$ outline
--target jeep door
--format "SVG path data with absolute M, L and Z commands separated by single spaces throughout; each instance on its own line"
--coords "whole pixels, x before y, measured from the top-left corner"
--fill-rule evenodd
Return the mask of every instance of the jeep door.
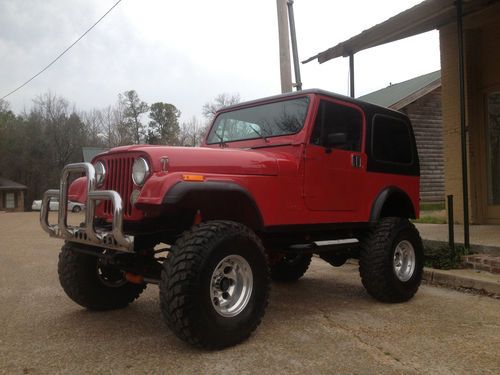
M 318 105 L 311 135 L 305 151 L 305 174 L 304 189 L 306 206 L 311 210 L 330 211 L 356 211 L 362 198 L 366 163 L 366 156 L 363 152 L 364 127 L 365 119 L 362 109 L 353 104 L 325 97 L 321 97 Z

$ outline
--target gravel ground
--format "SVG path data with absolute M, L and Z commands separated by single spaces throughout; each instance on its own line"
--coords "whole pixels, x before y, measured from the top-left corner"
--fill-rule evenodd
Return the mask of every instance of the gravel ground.
M 415 298 L 408 303 L 393 305 L 378 303 L 365 293 L 354 264 L 335 269 L 316 258 L 304 279 L 293 285 L 274 284 L 268 309 L 262 324 L 250 339 L 241 345 L 221 351 L 209 352 L 193 349 L 177 339 L 163 324 L 159 311 L 157 286 L 150 286 L 136 302 L 126 309 L 98 313 L 86 311 L 69 300 L 59 286 L 56 270 L 58 251 L 62 241 L 49 238 L 39 227 L 37 213 L 0 213 L 0 373 L 12 374 L 67 373 L 94 373 L 237 374 L 412 374 L 421 373 L 444 374 L 498 374 L 500 367 L 500 300 L 423 285 Z

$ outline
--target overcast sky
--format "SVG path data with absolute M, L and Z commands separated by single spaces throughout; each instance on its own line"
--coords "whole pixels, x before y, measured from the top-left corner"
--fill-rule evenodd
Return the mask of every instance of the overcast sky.
M 15 112 L 31 106 L 33 97 L 48 91 L 64 97 L 81 109 L 102 108 L 116 102 L 118 93 L 133 89 L 148 103 L 162 101 L 174 104 L 181 110 L 183 120 L 200 115 L 202 105 L 220 93 L 239 93 L 243 101 L 280 93 L 276 0 L 191 0 L 123 0 L 102 22 L 45 73 L 7 99 Z M 114 4 L 117 0 L 0 0 L 0 97 L 19 85 L 41 69 L 69 45 Z M 294 5 L 300 61 L 310 57 L 416 4 L 422 0 L 296 0 Z M 356 94 L 361 95 L 440 68 L 438 32 L 432 32 L 361 52 L 356 55 Z M 304 88 L 316 87 L 344 94 L 348 94 L 348 59 L 340 58 L 320 65 L 316 61 L 300 66 Z

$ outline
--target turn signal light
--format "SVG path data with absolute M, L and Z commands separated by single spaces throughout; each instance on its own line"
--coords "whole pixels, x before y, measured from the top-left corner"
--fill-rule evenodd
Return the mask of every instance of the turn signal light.
M 206 179 L 205 178 L 203 175 L 182 175 L 182 180 L 185 181 L 198 182 L 202 182 Z
M 142 275 L 139 275 L 128 272 L 125 272 L 124 275 L 126 280 L 131 283 L 136 284 L 140 284 L 144 283 L 144 279 Z

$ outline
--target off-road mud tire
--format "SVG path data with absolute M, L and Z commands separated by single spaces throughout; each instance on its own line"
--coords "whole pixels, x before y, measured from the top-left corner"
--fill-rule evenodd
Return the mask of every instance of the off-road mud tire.
M 134 284 L 124 281 L 117 286 L 113 287 L 105 284 L 101 281 L 98 275 L 98 257 L 82 253 L 74 250 L 72 242 L 68 242 L 63 246 L 59 255 L 58 271 L 60 283 L 67 295 L 76 303 L 91 310 L 108 310 L 124 308 L 136 299 L 146 287 L 146 284 Z
M 359 267 L 362 283 L 370 295 L 379 301 L 393 303 L 403 302 L 412 298 L 417 291 L 421 282 L 423 269 L 423 248 L 421 239 L 417 230 L 411 222 L 404 218 L 389 217 L 380 219 L 379 223 L 365 237 L 360 239 L 361 249 Z M 415 255 L 415 268 L 409 280 L 402 282 L 395 274 L 393 263 L 394 253 L 397 245 L 404 240 L 409 241 L 413 247 Z
M 160 307 L 166 324 L 180 339 L 194 346 L 210 349 L 219 349 L 237 344 L 247 339 L 260 323 L 268 303 L 270 284 L 268 261 L 261 241 L 250 229 L 239 223 L 228 221 L 210 221 L 195 226 L 181 236 L 172 248 L 163 266 L 160 288 Z M 244 258 L 250 266 L 253 277 L 253 285 L 250 297 L 242 311 L 235 316 L 225 317 L 218 313 L 213 305 L 210 293 L 212 275 L 220 261 L 229 255 L 236 255 Z
M 271 276 L 272 280 L 280 282 L 293 282 L 298 280 L 304 275 L 308 268 L 311 262 L 312 254 L 286 254 L 278 263 L 271 266 Z

